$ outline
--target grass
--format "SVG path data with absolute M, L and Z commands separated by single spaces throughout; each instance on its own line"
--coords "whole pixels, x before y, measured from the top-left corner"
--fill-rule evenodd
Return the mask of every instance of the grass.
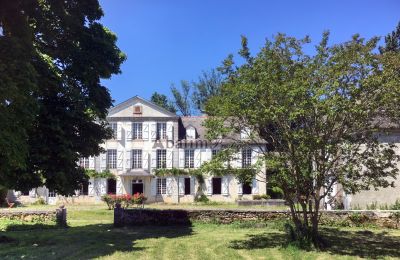
M 236 223 L 228 225 L 221 225 L 196 223 L 191 226 L 147 226 L 124 228 L 112 228 L 112 211 L 106 210 L 105 205 L 93 205 L 91 206 L 68 206 L 68 222 L 70 227 L 66 229 L 37 229 L 26 231 L 16 231 L 0 232 L 0 259 L 58 259 L 62 258 L 71 259 L 86 259 L 90 258 L 113 259 L 323 259 L 390 258 L 400 258 L 400 230 L 395 230 L 348 228 L 335 229 L 326 227 L 322 229 L 322 234 L 332 246 L 323 251 L 304 251 L 292 246 L 285 246 L 285 236 L 280 225 L 273 223 L 262 224 L 258 223 Z M 40 209 L 47 209 L 53 207 L 41 205 Z

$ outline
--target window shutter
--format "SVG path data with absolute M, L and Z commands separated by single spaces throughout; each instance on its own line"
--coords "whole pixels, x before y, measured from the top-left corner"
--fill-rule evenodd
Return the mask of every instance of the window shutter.
M 238 195 L 242 195 L 243 193 L 243 185 L 242 184 L 238 179 L 237 182 Z
M 157 128 L 157 124 L 155 123 L 150 123 L 150 139 L 152 140 L 156 140 L 156 133 L 157 129 L 155 128 Z
M 123 184 L 122 179 L 121 177 L 117 177 L 116 179 L 116 183 L 117 189 L 116 191 L 117 195 L 122 195 L 124 193 L 123 190 Z
M 143 151 L 142 154 L 142 168 L 146 170 L 147 169 L 149 169 L 149 155 L 147 151 Z
M 262 151 L 258 148 L 260 147 L 253 147 L 252 150 L 251 164 L 252 164 L 256 163 L 261 152 Z
M 206 179 L 205 180 L 206 187 L 207 193 L 207 195 L 212 195 L 212 178 L 210 177 Z
M 195 190 L 196 186 L 195 188 L 196 184 L 196 177 L 192 176 L 191 178 L 190 185 L 191 186 L 190 189 L 192 195 L 194 195 L 196 193 Z
M 100 191 L 99 195 L 101 196 L 106 194 L 107 192 L 107 179 L 103 178 L 102 177 L 99 181 Z
M 166 156 L 166 168 L 172 168 L 173 164 L 172 166 L 173 158 L 173 150 L 169 149 L 165 152 L 167 153 Z
M 173 122 L 167 122 L 166 125 L 167 129 L 166 130 L 167 140 L 173 140 Z
M 127 122 L 126 129 L 126 139 L 127 141 L 131 141 L 132 139 L 132 122 Z
M 106 153 L 102 153 L 101 155 L 100 153 L 100 167 L 101 171 L 105 170 L 106 168 L 106 164 L 107 160 L 106 162 L 107 157 Z
M 226 196 L 229 195 L 229 177 L 227 176 L 223 176 L 222 179 L 222 190 L 221 194 Z
M 201 149 L 200 152 L 201 153 L 200 158 L 200 165 L 201 165 L 205 162 L 206 162 L 208 158 L 207 154 L 207 150 L 209 149 Z
M 242 150 L 239 150 L 236 154 L 236 161 L 233 163 L 237 165 L 233 165 L 234 168 L 242 168 Z
M 166 187 L 167 193 L 168 195 L 172 195 L 173 189 L 173 178 L 171 177 L 167 177 L 166 180 Z
M 211 161 L 212 159 L 212 149 L 206 149 L 206 156 L 207 154 L 206 159 L 207 161 Z
M 157 178 L 152 178 L 151 181 L 151 195 L 156 196 L 157 194 Z
M 194 166 L 195 168 L 199 168 L 200 166 L 201 158 L 201 154 L 200 149 L 195 149 L 194 152 Z
M 125 169 L 131 169 L 132 167 L 132 152 L 131 150 L 127 150 L 126 152 L 125 150 Z
M 143 131 L 142 135 L 143 134 L 142 136 L 143 140 L 148 140 L 149 138 L 149 124 L 147 122 L 143 122 Z
M 258 182 L 255 177 L 252 181 L 252 194 L 257 194 L 259 193 L 258 186 Z
M 29 192 L 29 197 L 34 198 L 36 197 L 36 189 L 34 188 L 35 189 L 31 189 Z
M 179 195 L 184 195 L 185 191 L 185 178 L 181 176 L 179 178 L 178 176 L 179 186 Z
M 94 179 L 92 178 L 89 179 L 88 188 L 88 195 L 90 196 L 94 196 Z
M 122 140 L 122 122 L 117 122 L 117 140 Z
M 124 152 L 120 150 L 118 150 L 117 153 L 117 168 L 118 170 L 122 170 L 123 168 L 123 156 L 124 158 L 123 154 Z
M 152 150 L 151 153 L 151 168 L 156 168 L 157 156 L 156 150 Z
M 94 169 L 95 168 L 94 157 L 90 156 L 92 157 L 89 157 L 89 169 Z
M 184 149 L 180 149 L 178 150 L 179 156 L 179 168 L 182 168 L 182 170 L 185 166 L 185 151 Z

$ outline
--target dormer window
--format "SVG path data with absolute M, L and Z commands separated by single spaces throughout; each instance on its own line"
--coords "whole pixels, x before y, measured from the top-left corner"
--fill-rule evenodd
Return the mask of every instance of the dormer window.
M 196 132 L 195 128 L 190 126 L 191 127 L 186 128 L 186 139 L 196 139 Z
M 250 137 L 251 131 L 249 127 L 246 127 L 242 129 L 240 135 L 241 139 L 249 139 Z

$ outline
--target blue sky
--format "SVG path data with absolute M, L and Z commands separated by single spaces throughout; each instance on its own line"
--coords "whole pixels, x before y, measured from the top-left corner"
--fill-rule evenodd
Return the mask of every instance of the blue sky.
M 172 83 L 178 85 L 181 80 L 195 81 L 203 70 L 209 70 L 220 65 L 222 60 L 230 53 L 236 54 L 240 47 L 240 34 L 248 37 L 250 50 L 254 54 L 261 48 L 266 38 L 270 38 L 279 32 L 298 37 L 310 35 L 314 43 L 319 41 L 324 30 L 330 30 L 332 43 L 342 42 L 350 39 L 351 35 L 358 33 L 363 37 L 383 36 L 392 31 L 400 20 L 400 0 L 360 1 L 340 0 L 332 1 L 272 1 L 250 0 L 244 1 L 232 0 L 119 0 L 100 0 L 105 15 L 101 22 L 118 35 L 118 45 L 127 55 L 128 59 L 122 66 L 122 74 L 115 75 L 109 80 L 104 80 L 103 84 L 109 88 L 116 104 L 136 95 L 149 99 L 154 91 L 170 95 L 170 87 Z

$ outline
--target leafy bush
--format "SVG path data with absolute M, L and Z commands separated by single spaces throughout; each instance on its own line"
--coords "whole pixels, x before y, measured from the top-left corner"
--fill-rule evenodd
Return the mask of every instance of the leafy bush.
M 270 199 L 270 196 L 266 194 L 261 194 L 263 195 L 253 195 L 253 200 L 265 200 Z
M 367 215 L 359 213 L 354 213 L 348 216 L 348 217 L 351 222 L 356 226 L 363 226 L 368 223 L 370 219 L 369 218 Z
M 195 199 L 194 198 L 195 202 L 208 203 L 210 201 L 208 197 L 206 195 L 202 194 L 199 196 L 198 195 Z
M 374 202 L 370 203 L 372 204 L 367 204 L 366 208 L 368 209 L 366 210 L 376 210 L 378 207 L 378 205 L 376 201 Z
M 281 188 L 274 186 L 276 187 L 272 187 L 269 192 L 270 192 L 270 197 L 274 199 L 282 199 L 283 197 L 283 190 Z
M 400 212 L 393 212 L 392 214 L 391 212 L 390 218 L 393 218 L 395 220 L 396 224 L 396 228 L 398 228 L 400 223 Z
M 396 204 L 394 204 L 389 208 L 392 210 L 400 210 L 400 199 L 397 199 L 395 203 Z
M 36 201 L 31 204 L 34 205 L 46 205 L 46 201 L 43 199 L 45 198 L 39 197 Z
M 104 201 L 107 205 L 109 210 L 114 209 L 116 204 L 120 204 L 122 208 L 128 208 L 133 205 L 142 205 L 147 199 L 144 195 L 143 193 L 137 193 L 133 195 L 133 196 L 129 194 L 121 195 L 117 195 L 109 194 L 102 196 L 102 201 Z

